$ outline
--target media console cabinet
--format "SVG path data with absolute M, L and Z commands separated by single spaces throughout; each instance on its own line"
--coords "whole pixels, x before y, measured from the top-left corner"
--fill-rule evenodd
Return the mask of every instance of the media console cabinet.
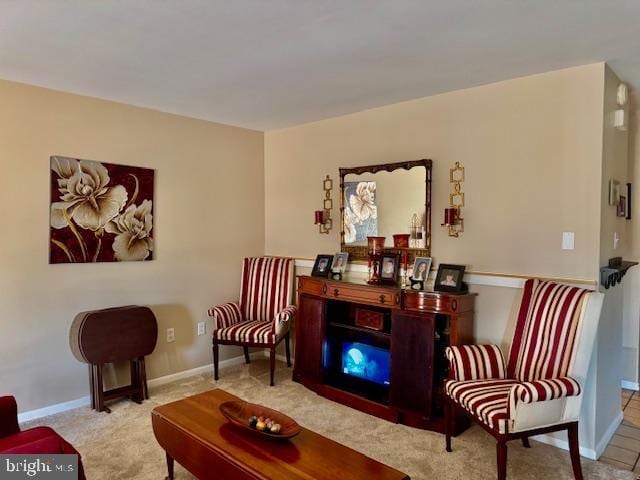
M 357 282 L 339 281 L 316 277 L 298 276 L 298 313 L 296 319 L 295 361 L 293 379 L 324 397 L 381 418 L 419 428 L 444 432 L 443 385 L 448 373 L 448 363 L 445 357 L 446 346 L 473 343 L 473 316 L 475 293 L 456 294 L 407 290 L 392 287 L 367 285 L 363 280 Z M 468 425 L 463 417 L 456 420 L 456 434 L 465 429 Z

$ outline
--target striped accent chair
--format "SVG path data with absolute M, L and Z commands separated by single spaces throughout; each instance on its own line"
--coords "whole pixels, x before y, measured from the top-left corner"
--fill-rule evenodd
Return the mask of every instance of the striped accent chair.
M 465 345 L 448 347 L 446 353 L 449 363 L 449 379 L 445 385 L 446 451 L 451 452 L 451 440 L 456 414 L 461 413 L 468 416 L 497 439 L 498 480 L 506 479 L 507 452 L 506 441 L 521 439 L 525 447 L 529 447 L 528 436 L 564 430 L 568 431 L 571 462 L 576 480 L 582 480 L 578 436 L 578 421 L 581 407 L 582 393 L 595 340 L 604 294 L 570 286 L 536 279 L 528 279 L 524 286 L 509 356 L 506 363 L 499 347 L 492 345 Z
M 276 346 L 285 339 L 287 365 L 291 367 L 290 354 L 290 326 L 296 314 L 296 307 L 292 304 L 293 292 L 293 275 L 294 261 L 290 259 L 270 257 L 244 258 L 242 273 L 240 301 L 226 304 L 210 308 L 208 314 L 214 319 L 213 344 L 214 376 L 218 381 L 219 345 L 236 345 L 243 346 L 246 363 L 250 363 L 248 347 L 270 348 L 270 385 L 274 386 L 275 354 Z

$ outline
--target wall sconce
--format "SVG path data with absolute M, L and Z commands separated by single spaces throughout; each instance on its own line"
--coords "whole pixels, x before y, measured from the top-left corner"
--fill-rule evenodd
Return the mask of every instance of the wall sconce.
M 452 237 L 459 237 L 460 233 L 464 232 L 464 220 L 461 216 L 461 209 L 465 203 L 464 193 L 461 190 L 461 185 L 464 181 L 465 177 L 465 168 L 456 161 L 454 168 L 450 169 L 450 182 L 452 185 L 452 192 L 449 196 L 449 207 L 445 208 L 444 217 L 444 223 L 441 225 L 448 227 L 448 235 Z
M 328 234 L 332 228 L 332 224 L 331 211 L 333 207 L 333 202 L 331 198 L 331 192 L 333 188 L 333 181 L 328 174 L 323 182 L 323 188 L 325 193 L 325 197 L 323 203 L 323 210 L 319 210 L 314 212 L 315 224 L 319 226 L 319 233 L 324 234 Z

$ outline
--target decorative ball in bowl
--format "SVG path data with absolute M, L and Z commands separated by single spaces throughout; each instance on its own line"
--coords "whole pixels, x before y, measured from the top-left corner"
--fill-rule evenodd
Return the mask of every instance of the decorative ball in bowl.
M 242 401 L 229 401 L 221 404 L 219 408 L 221 412 L 230 423 L 268 439 L 279 440 L 289 439 L 300 433 L 301 427 L 291 418 L 275 410 L 260 405 Z

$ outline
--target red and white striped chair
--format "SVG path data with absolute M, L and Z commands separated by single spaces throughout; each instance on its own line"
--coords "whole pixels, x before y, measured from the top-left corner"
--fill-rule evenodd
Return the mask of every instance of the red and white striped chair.
M 506 441 L 521 439 L 525 447 L 529 447 L 528 436 L 564 430 L 568 430 L 571 463 L 576 480 L 582 480 L 578 436 L 578 421 L 581 409 L 582 393 L 595 340 L 604 294 L 552 282 L 530 279 L 525 282 L 508 361 L 506 365 L 499 347 L 492 345 L 470 345 L 449 347 L 446 352 L 449 362 L 449 379 L 445 385 L 446 451 L 451 452 L 451 437 L 456 413 L 463 412 L 497 439 L 498 480 L 506 480 L 507 449 Z
M 270 348 L 270 385 L 274 386 L 275 352 L 276 347 L 284 338 L 285 342 L 287 365 L 291 367 L 290 354 L 290 336 L 289 329 L 296 313 L 296 307 L 292 304 L 293 292 L 293 275 L 294 261 L 290 259 L 270 257 L 244 258 L 243 264 L 240 301 L 209 308 L 208 314 L 214 319 L 213 342 L 214 376 L 218 381 L 219 345 L 236 345 L 243 346 L 246 363 L 250 363 L 248 347 Z

